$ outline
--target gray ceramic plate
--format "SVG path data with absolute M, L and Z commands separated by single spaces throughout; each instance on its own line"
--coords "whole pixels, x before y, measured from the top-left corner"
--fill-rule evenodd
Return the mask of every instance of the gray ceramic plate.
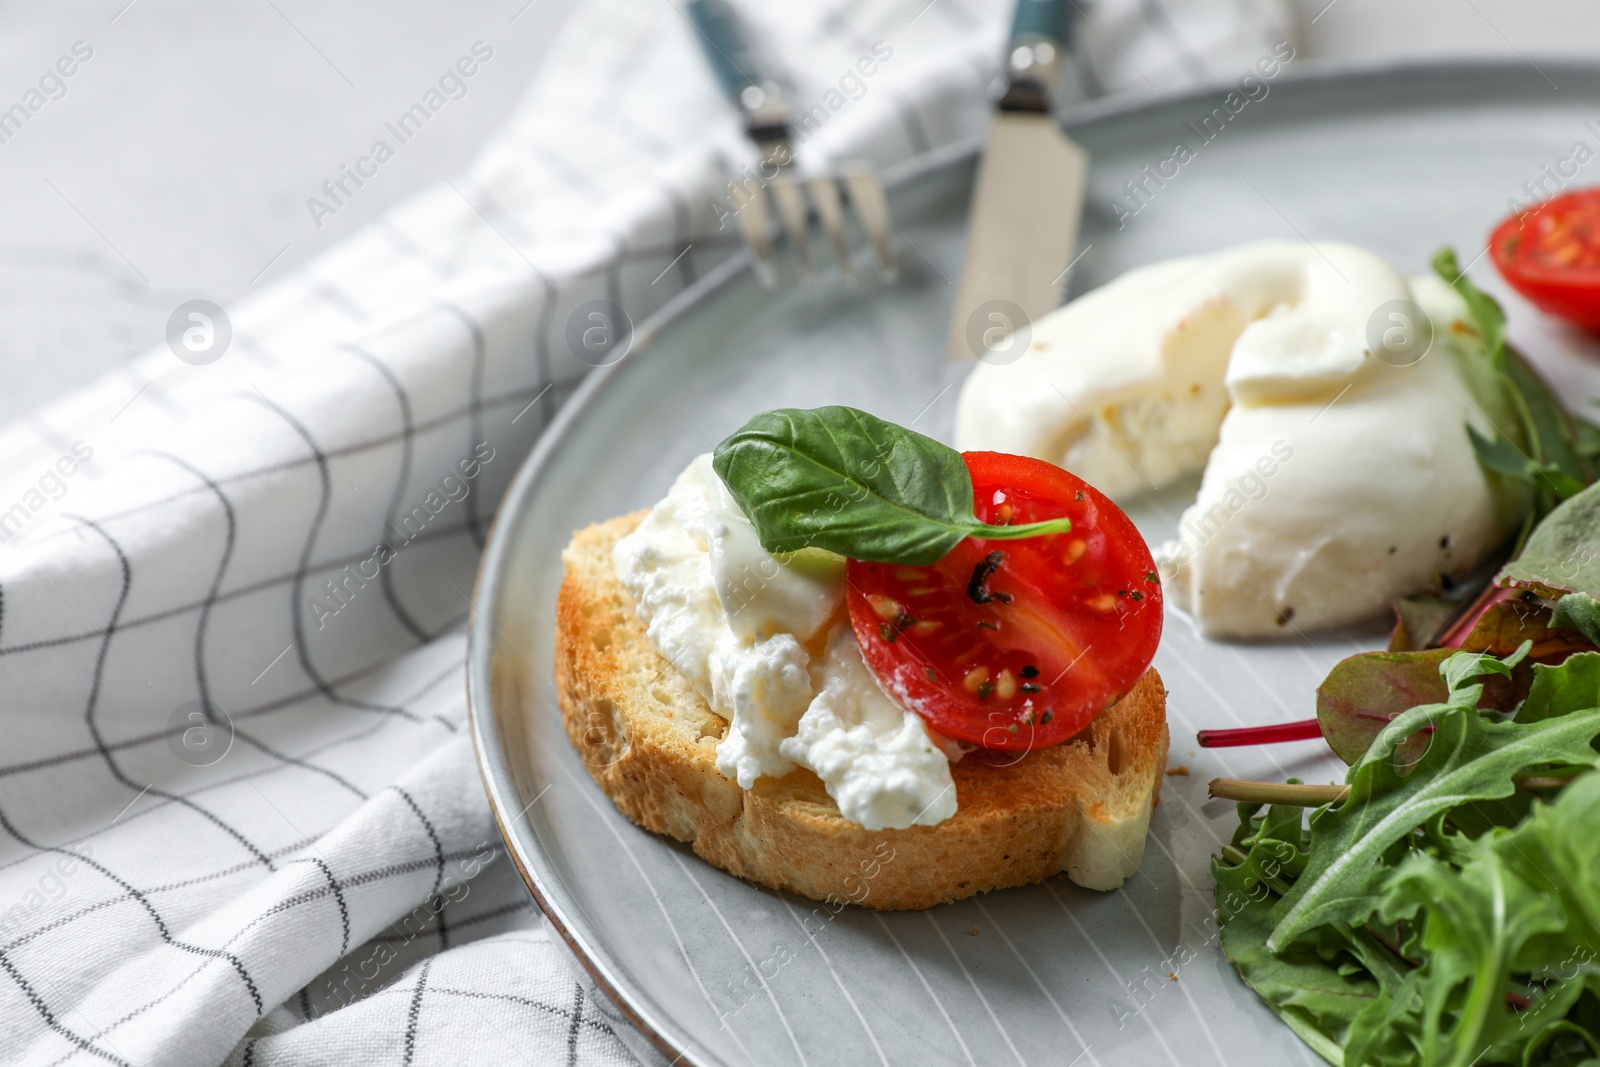
M 881 915 L 849 907 L 837 914 L 736 880 L 621 819 L 566 745 L 551 684 L 553 602 L 561 574 L 559 554 L 574 527 L 654 502 L 688 460 L 765 407 L 849 403 L 948 439 L 957 375 L 942 365 L 943 329 L 960 258 L 970 159 L 924 166 L 894 191 L 904 276 L 894 287 L 759 290 L 743 267 L 725 271 L 646 331 L 650 345 L 588 381 L 527 463 L 505 502 L 483 565 L 471 638 L 471 711 L 486 787 L 510 849 L 541 906 L 592 977 L 600 1009 L 632 1022 L 663 1058 L 699 1064 L 1242 1064 L 1316 1060 L 1243 985 L 1218 951 L 1208 858 L 1233 829 L 1233 805 L 1206 800 L 1206 781 L 1216 775 L 1331 781 L 1343 771 L 1318 742 L 1263 749 L 1196 751 L 1194 730 L 1310 716 L 1316 684 L 1343 655 L 1381 643 L 1381 633 L 1290 635 L 1278 645 L 1209 644 L 1172 615 L 1156 662 L 1171 692 L 1172 762 L 1190 773 L 1167 779 L 1140 873 L 1108 895 L 1079 889 L 1063 879 L 921 912 Z M 1222 103 L 1220 92 L 1085 112 L 1072 127 L 1094 156 L 1078 292 L 1152 260 L 1258 238 L 1332 238 L 1364 245 L 1416 271 L 1439 245 L 1452 242 L 1470 262 L 1511 198 L 1584 141 L 1596 148 L 1600 70 L 1516 64 L 1282 75 L 1203 145 L 1194 129 Z M 1585 342 L 1511 300 L 1513 331 L 1569 395 L 1595 385 L 1581 358 Z M 1199 151 L 1120 228 L 1111 205 L 1143 166 L 1168 158 L 1182 139 Z M 1148 538 L 1168 537 L 1192 485 L 1130 509 Z M 1493 269 L 1478 259 L 1473 273 L 1494 288 Z

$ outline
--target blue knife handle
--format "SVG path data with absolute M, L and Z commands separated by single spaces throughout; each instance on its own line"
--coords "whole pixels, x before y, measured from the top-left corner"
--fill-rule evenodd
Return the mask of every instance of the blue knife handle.
M 1070 0 L 1017 0 L 1010 35 L 1012 41 L 1025 37 L 1043 37 L 1064 46 L 1071 43 L 1074 20 L 1068 16 L 1073 5 Z
M 741 95 L 745 89 L 760 86 L 764 81 L 744 29 L 733 6 L 726 0 L 688 0 L 689 19 L 698 33 L 703 49 L 719 83 L 729 98 L 737 104 L 741 102 Z

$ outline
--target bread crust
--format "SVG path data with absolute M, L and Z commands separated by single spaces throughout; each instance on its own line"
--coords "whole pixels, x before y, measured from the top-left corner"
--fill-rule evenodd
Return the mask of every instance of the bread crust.
M 566 733 L 595 780 L 628 819 L 645 828 L 689 844 L 700 857 L 737 876 L 837 906 L 844 901 L 882 910 L 920 909 L 996 888 L 1039 882 L 1064 869 L 1077 883 L 1105 891 L 1121 884 L 1141 860 L 1150 811 L 1158 799 L 1168 748 L 1164 687 L 1155 669 L 1148 670 L 1131 692 L 1067 743 L 1000 760 L 976 752 L 952 765 L 959 811 L 936 826 L 872 832 L 843 818 L 816 775 L 802 768 L 779 780 L 761 779 L 747 792 L 715 769 L 715 747 L 727 728 L 681 674 L 655 650 L 614 570 L 612 548 L 645 514 L 638 512 L 579 530 L 564 555 L 567 571 L 558 595 L 555 676 Z

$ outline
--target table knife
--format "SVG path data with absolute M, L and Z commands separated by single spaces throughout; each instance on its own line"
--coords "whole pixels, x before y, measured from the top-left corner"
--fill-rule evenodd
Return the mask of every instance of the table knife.
M 951 358 L 969 360 L 977 357 L 997 339 L 1057 308 L 1063 279 L 1074 257 L 1089 162 L 1087 151 L 1067 137 L 1051 111 L 1051 94 L 1071 38 L 1070 0 L 1018 0 L 1007 48 L 1005 89 L 998 101 L 976 176 L 969 217 L 965 260 L 952 318 L 948 349 Z

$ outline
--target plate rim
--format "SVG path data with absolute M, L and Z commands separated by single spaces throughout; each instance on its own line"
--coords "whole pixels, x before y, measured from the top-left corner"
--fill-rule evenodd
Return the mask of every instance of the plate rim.
M 542 914 L 593 985 L 657 1052 L 677 1063 L 722 1067 L 721 1059 L 702 1059 L 701 1052 L 675 1022 L 635 1003 L 623 987 L 637 984 L 612 962 L 549 889 L 537 867 L 549 857 L 529 823 L 525 840 L 504 816 L 520 798 L 509 767 L 492 700 L 492 618 L 504 594 L 504 574 L 511 549 L 508 531 L 573 425 L 581 421 L 633 359 L 692 309 L 751 270 L 752 255 L 743 247 L 665 303 L 638 326 L 628 356 L 589 374 L 545 429 L 507 487 L 490 526 L 474 583 L 467 627 L 466 683 L 469 726 L 475 760 L 494 821 L 508 854 Z M 1430 84 L 1464 76 L 1552 83 L 1547 71 L 1600 79 L 1600 61 L 1550 56 L 1539 65 L 1523 57 L 1427 57 L 1400 61 L 1360 58 L 1306 58 L 1272 82 L 1277 87 L 1305 88 L 1329 84 L 1421 81 Z M 1237 84 L 1237 78 L 1216 78 L 1173 90 L 1075 103 L 1060 122 L 1068 132 L 1225 94 Z M 963 139 L 883 169 L 884 184 L 890 189 L 963 163 L 977 154 L 982 137 Z

